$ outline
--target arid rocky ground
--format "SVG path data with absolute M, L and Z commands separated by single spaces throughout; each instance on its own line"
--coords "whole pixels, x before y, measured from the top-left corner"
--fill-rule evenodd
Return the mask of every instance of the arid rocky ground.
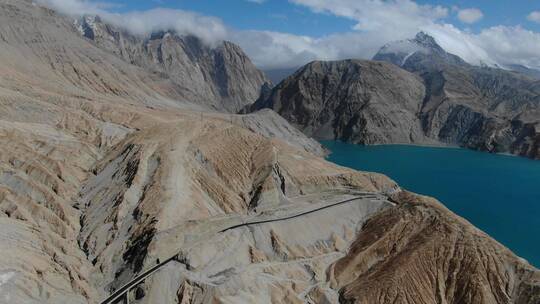
M 540 272 L 461 218 L 447 210 L 436 200 L 407 192 L 383 175 L 350 170 L 325 161 L 323 149 L 270 110 L 242 116 L 212 112 L 207 105 L 185 102 L 174 83 L 106 51 L 80 35 L 72 20 L 25 0 L 0 0 L 0 243 L 0 303 L 97 303 L 142 271 L 179 252 L 183 260 L 168 264 L 129 293 L 136 303 L 540 303 Z M 354 197 L 358 200 L 295 218 L 220 232 L 223 228 L 249 221 L 288 217 Z

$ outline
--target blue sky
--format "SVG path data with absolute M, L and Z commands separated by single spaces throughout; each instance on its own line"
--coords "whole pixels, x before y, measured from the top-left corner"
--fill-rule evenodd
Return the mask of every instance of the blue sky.
M 317 37 L 348 30 L 355 24 L 353 21 L 327 14 L 317 14 L 305 7 L 293 4 L 285 0 L 268 0 L 262 4 L 245 0 L 163 0 L 159 1 L 137 0 L 132 1 L 120 0 L 114 0 L 119 6 L 116 11 L 145 10 L 158 6 L 179 9 L 194 11 L 202 14 L 220 17 L 226 24 L 240 30 L 268 30 L 282 32 L 288 32 L 300 35 L 307 35 Z
M 267 0 L 261 3 L 245 0 L 110 0 L 119 6 L 113 10 L 121 12 L 136 10 L 146 10 L 156 7 L 163 7 L 194 11 L 202 14 L 220 17 L 228 25 L 240 30 L 267 30 L 293 33 L 299 35 L 306 35 L 317 37 L 350 30 L 355 21 L 333 15 L 316 13 L 304 6 L 294 4 L 286 0 Z M 540 24 L 527 20 L 527 16 L 534 10 L 540 11 L 540 1 L 528 0 L 522 0 L 512 1 L 511 6 L 507 0 L 478 0 L 474 1 L 456 0 L 433 1 L 431 0 L 415 1 L 420 4 L 441 5 L 450 8 L 454 7 L 465 8 L 479 8 L 484 14 L 482 19 L 472 24 L 467 24 L 460 22 L 456 15 L 451 13 L 445 20 L 464 30 L 478 31 L 484 28 L 499 25 L 520 25 L 525 28 L 536 31 L 540 31 Z
M 540 0 L 516 0 L 512 1 L 492 0 L 467 1 L 463 0 L 147 0 L 35 0 L 67 14 L 79 15 L 88 13 L 102 15 L 107 21 L 143 35 L 158 29 L 175 29 L 178 33 L 197 35 L 212 46 L 222 40 L 229 40 L 239 44 L 258 66 L 264 68 L 284 68 L 302 65 L 312 60 L 329 60 L 351 58 L 370 59 L 381 46 L 391 41 L 412 38 L 419 30 L 433 35 L 442 47 L 473 64 L 499 65 L 520 64 L 540 69 Z

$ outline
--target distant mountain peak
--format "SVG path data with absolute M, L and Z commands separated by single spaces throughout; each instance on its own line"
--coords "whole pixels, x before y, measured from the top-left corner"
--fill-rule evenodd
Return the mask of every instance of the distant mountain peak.
M 412 42 L 416 44 L 430 49 L 434 49 L 438 51 L 444 51 L 440 45 L 436 42 L 435 38 L 425 32 L 421 31 L 416 34 L 416 35 L 414 39 L 410 40 Z
M 214 109 L 231 112 L 236 112 L 259 97 L 263 85 L 268 81 L 263 73 L 256 68 L 240 47 L 233 43 L 224 41 L 215 46 L 207 44 L 199 37 L 194 35 L 181 33 L 171 28 L 166 28 L 144 35 L 134 34 L 127 29 L 108 23 L 97 16 L 86 15 L 74 21 L 75 26 L 82 36 L 90 40 L 98 47 L 117 56 L 127 62 L 148 70 L 158 73 L 172 82 L 177 90 L 185 100 Z
M 430 57 L 431 61 L 443 63 L 459 64 L 460 65 L 465 63 L 462 59 L 445 51 L 437 42 L 434 37 L 425 32 L 421 31 L 416 34 L 414 38 L 396 41 L 388 43 L 381 48 L 373 58 L 375 60 L 386 61 L 402 67 L 408 63 L 410 59 L 414 57 L 417 59 L 421 56 L 425 58 Z
M 419 41 L 435 41 L 434 38 L 427 33 L 423 31 L 420 31 L 415 35 L 415 39 Z

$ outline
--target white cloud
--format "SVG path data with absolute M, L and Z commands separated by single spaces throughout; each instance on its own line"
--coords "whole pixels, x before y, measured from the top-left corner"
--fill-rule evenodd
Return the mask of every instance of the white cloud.
M 420 30 L 440 19 L 448 15 L 448 10 L 439 6 L 419 5 L 409 0 L 387 1 L 357 0 L 291 0 L 291 2 L 308 7 L 318 13 L 328 13 L 358 21 L 351 31 L 316 38 L 268 31 L 257 31 L 237 32 L 231 39 L 239 44 L 248 54 L 257 65 L 266 68 L 280 68 L 300 65 L 313 60 L 332 60 L 348 58 L 371 58 L 381 46 L 390 41 L 412 37 Z
M 113 4 L 104 2 L 100 2 L 79 0 L 37 0 L 36 3 L 47 6 L 60 12 L 64 14 L 72 15 L 93 14 L 102 14 L 107 12 L 107 9 L 111 8 Z
M 427 32 L 434 37 L 439 45 L 448 52 L 459 56 L 466 61 L 473 64 L 478 64 L 483 63 L 492 65 L 496 63 L 484 49 L 479 45 L 476 37 L 470 33 L 464 32 L 450 24 L 435 24 L 426 29 Z
M 497 26 L 484 29 L 476 34 L 464 31 L 444 21 L 449 9 L 440 6 L 420 5 L 410 0 L 288 0 L 294 3 L 305 6 L 316 12 L 329 13 L 356 21 L 353 34 L 337 34 L 331 39 L 322 39 L 328 43 L 335 43 L 334 47 L 341 49 L 338 56 L 346 56 L 351 54 L 351 50 L 357 52 L 356 58 L 370 58 L 378 48 L 386 42 L 413 37 L 416 32 L 423 30 L 435 37 L 438 42 L 444 49 L 461 57 L 472 64 L 478 64 L 482 63 L 493 64 L 497 63 L 503 65 L 511 63 L 519 63 L 532 67 L 540 67 L 540 63 L 537 55 L 540 48 L 540 33 L 527 30 L 520 27 Z M 461 16 L 464 21 L 472 22 L 481 17 L 483 12 L 472 9 L 460 10 L 454 6 L 453 11 L 461 12 Z M 360 40 L 363 46 L 352 43 L 344 37 L 353 37 Z
M 381 30 L 389 32 L 398 31 L 398 32 L 416 30 L 422 25 L 444 18 L 448 15 L 448 9 L 441 6 L 421 5 L 409 0 L 392 0 L 388 1 L 378 0 L 290 0 L 290 2 L 310 8 L 315 12 L 324 12 L 347 18 L 357 22 L 353 29 L 360 31 L 364 31 Z
M 246 0 L 246 1 L 254 3 L 261 4 L 267 1 L 265 0 Z
M 533 22 L 540 23 L 540 11 L 532 11 L 527 17 L 528 20 Z
M 230 39 L 241 46 L 246 52 L 257 66 L 268 69 L 277 68 L 295 67 L 314 60 L 334 60 L 350 58 L 370 59 L 381 46 L 391 40 L 372 32 L 366 33 L 353 32 L 341 33 L 315 38 L 307 36 L 302 36 L 285 33 L 268 31 L 242 31 L 234 33 Z M 402 38 L 407 38 L 410 36 L 403 36 Z
M 80 16 L 86 14 L 93 14 L 98 15 L 109 23 L 126 29 L 135 34 L 145 35 L 155 31 L 173 29 L 182 34 L 190 34 L 198 36 L 204 41 L 210 44 L 214 44 L 227 38 L 228 34 L 228 30 L 220 18 L 201 15 L 193 12 L 180 10 L 176 9 L 156 8 L 144 11 L 135 11 L 124 13 L 112 13 L 108 10 L 115 5 L 110 3 L 79 0 L 37 0 L 38 3 L 52 8 L 64 14 L 75 16 Z
M 138 12 L 132 12 L 121 14 L 109 14 L 104 18 L 109 22 L 125 28 L 136 34 L 148 34 L 160 30 L 173 29 L 182 34 L 191 34 L 199 37 L 209 43 L 214 43 L 226 39 L 228 35 L 228 31 L 226 27 L 220 19 L 180 10 L 159 8 Z
M 284 33 L 268 31 L 242 31 L 234 34 L 231 39 L 242 47 L 256 65 L 265 68 L 281 68 L 298 66 L 314 60 L 331 60 L 347 57 L 342 54 L 344 48 L 344 41 L 337 41 L 341 40 L 348 34 L 341 34 L 337 36 L 331 36 L 320 38 L 315 38 Z M 351 52 L 356 49 L 354 45 L 361 45 L 360 40 L 355 36 L 358 34 L 353 33 L 354 37 L 350 37 L 347 42 L 348 48 Z M 355 53 L 352 57 L 357 57 Z
M 356 23 L 350 31 L 319 37 L 312 37 L 269 31 L 239 31 L 228 28 L 221 19 L 187 11 L 159 8 L 145 11 L 116 14 L 110 12 L 111 4 L 84 0 L 37 0 L 66 14 L 79 15 L 86 13 L 101 15 L 107 21 L 126 28 L 138 34 L 146 34 L 156 30 L 174 29 L 181 33 L 197 35 L 211 44 L 226 39 L 239 44 L 259 67 L 268 68 L 278 68 L 298 66 L 313 60 L 329 60 L 351 58 L 371 58 L 381 46 L 388 42 L 413 37 L 420 29 L 434 36 L 443 48 L 474 64 L 485 63 L 492 64 L 497 63 L 502 64 L 517 63 L 531 67 L 540 67 L 538 52 L 540 48 L 540 33 L 519 27 L 497 26 L 484 29 L 477 33 L 466 32 L 444 21 L 450 10 L 442 6 L 420 5 L 411 0 L 291 0 L 290 2 L 307 7 L 314 12 L 330 14 L 352 20 Z M 538 15 L 530 14 L 528 20 L 534 20 Z M 463 12 L 456 7 L 451 11 Z
M 518 26 L 511 27 L 505 26 L 496 26 L 481 31 L 480 34 L 474 36 L 479 46 L 485 50 L 489 50 L 489 55 L 497 62 L 501 64 L 507 64 L 516 63 L 535 68 L 540 68 L 540 57 L 538 56 L 540 48 L 540 33 L 528 30 Z
M 469 8 L 467 9 L 463 9 L 459 10 L 457 15 L 459 20 L 464 23 L 471 24 L 476 22 L 482 19 L 484 15 L 483 14 L 481 10 L 474 8 Z
M 279 68 L 297 66 L 313 60 L 334 60 L 350 58 L 370 59 L 382 46 L 390 41 L 414 37 L 416 31 L 410 34 L 380 35 L 376 32 L 352 32 L 342 33 L 316 38 L 273 32 L 250 31 L 248 32 L 238 32 L 230 39 L 240 45 L 257 65 L 264 68 Z M 434 36 L 439 44 L 448 51 L 461 57 L 468 62 L 475 64 L 485 63 L 490 64 L 498 63 L 484 49 L 480 41 L 479 37 L 464 32 L 449 24 L 434 24 L 421 29 Z M 501 51 L 499 58 L 504 58 Z

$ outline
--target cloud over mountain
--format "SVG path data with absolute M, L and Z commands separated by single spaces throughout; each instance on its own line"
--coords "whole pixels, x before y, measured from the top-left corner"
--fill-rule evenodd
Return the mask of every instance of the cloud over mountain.
M 532 11 L 527 17 L 528 20 L 533 22 L 540 23 L 540 11 Z
M 464 23 L 471 24 L 476 22 L 483 18 L 483 14 L 481 10 L 474 8 L 469 8 L 467 9 L 462 9 L 458 11 L 458 15 L 457 15 L 459 20 Z
M 315 13 L 328 14 L 354 21 L 354 24 L 349 31 L 335 33 L 318 37 L 304 36 L 285 32 L 231 29 L 219 18 L 182 10 L 165 8 L 155 8 L 150 10 L 121 13 L 110 12 L 114 5 L 110 3 L 78 0 L 39 0 L 39 3 L 48 5 L 66 14 L 98 14 L 108 21 L 138 34 L 144 34 L 163 29 L 174 29 L 180 33 L 197 35 L 210 44 L 225 39 L 238 43 L 247 53 L 257 65 L 263 68 L 281 68 L 301 65 L 315 59 L 328 60 L 350 58 L 371 58 L 381 46 L 388 42 L 412 37 L 419 31 L 424 31 L 435 37 L 442 47 L 473 64 L 496 64 L 503 65 L 517 63 L 531 67 L 540 67 L 540 63 L 537 55 L 540 48 L 540 33 L 529 30 L 519 26 L 495 26 L 483 29 L 475 33 L 462 30 L 448 21 L 451 9 L 440 5 L 422 5 L 410 0 L 288 0 L 293 4 L 307 8 Z M 477 9 L 457 9 L 457 18 L 465 23 L 475 23 L 483 17 L 483 13 Z M 534 11 L 527 18 L 532 21 L 539 19 Z
M 207 43 L 212 44 L 228 38 L 228 29 L 220 19 L 215 17 L 203 15 L 193 12 L 176 9 L 162 8 L 156 8 L 144 11 L 135 11 L 124 13 L 115 13 L 108 11 L 115 6 L 112 3 L 84 1 L 80 0 L 39 0 L 38 3 L 48 6 L 62 13 L 74 16 L 78 16 L 86 14 L 93 14 L 98 15 L 108 22 L 126 29 L 135 34 L 145 35 L 160 30 L 166 30 L 173 29 L 182 34 L 191 34 L 199 37 Z

